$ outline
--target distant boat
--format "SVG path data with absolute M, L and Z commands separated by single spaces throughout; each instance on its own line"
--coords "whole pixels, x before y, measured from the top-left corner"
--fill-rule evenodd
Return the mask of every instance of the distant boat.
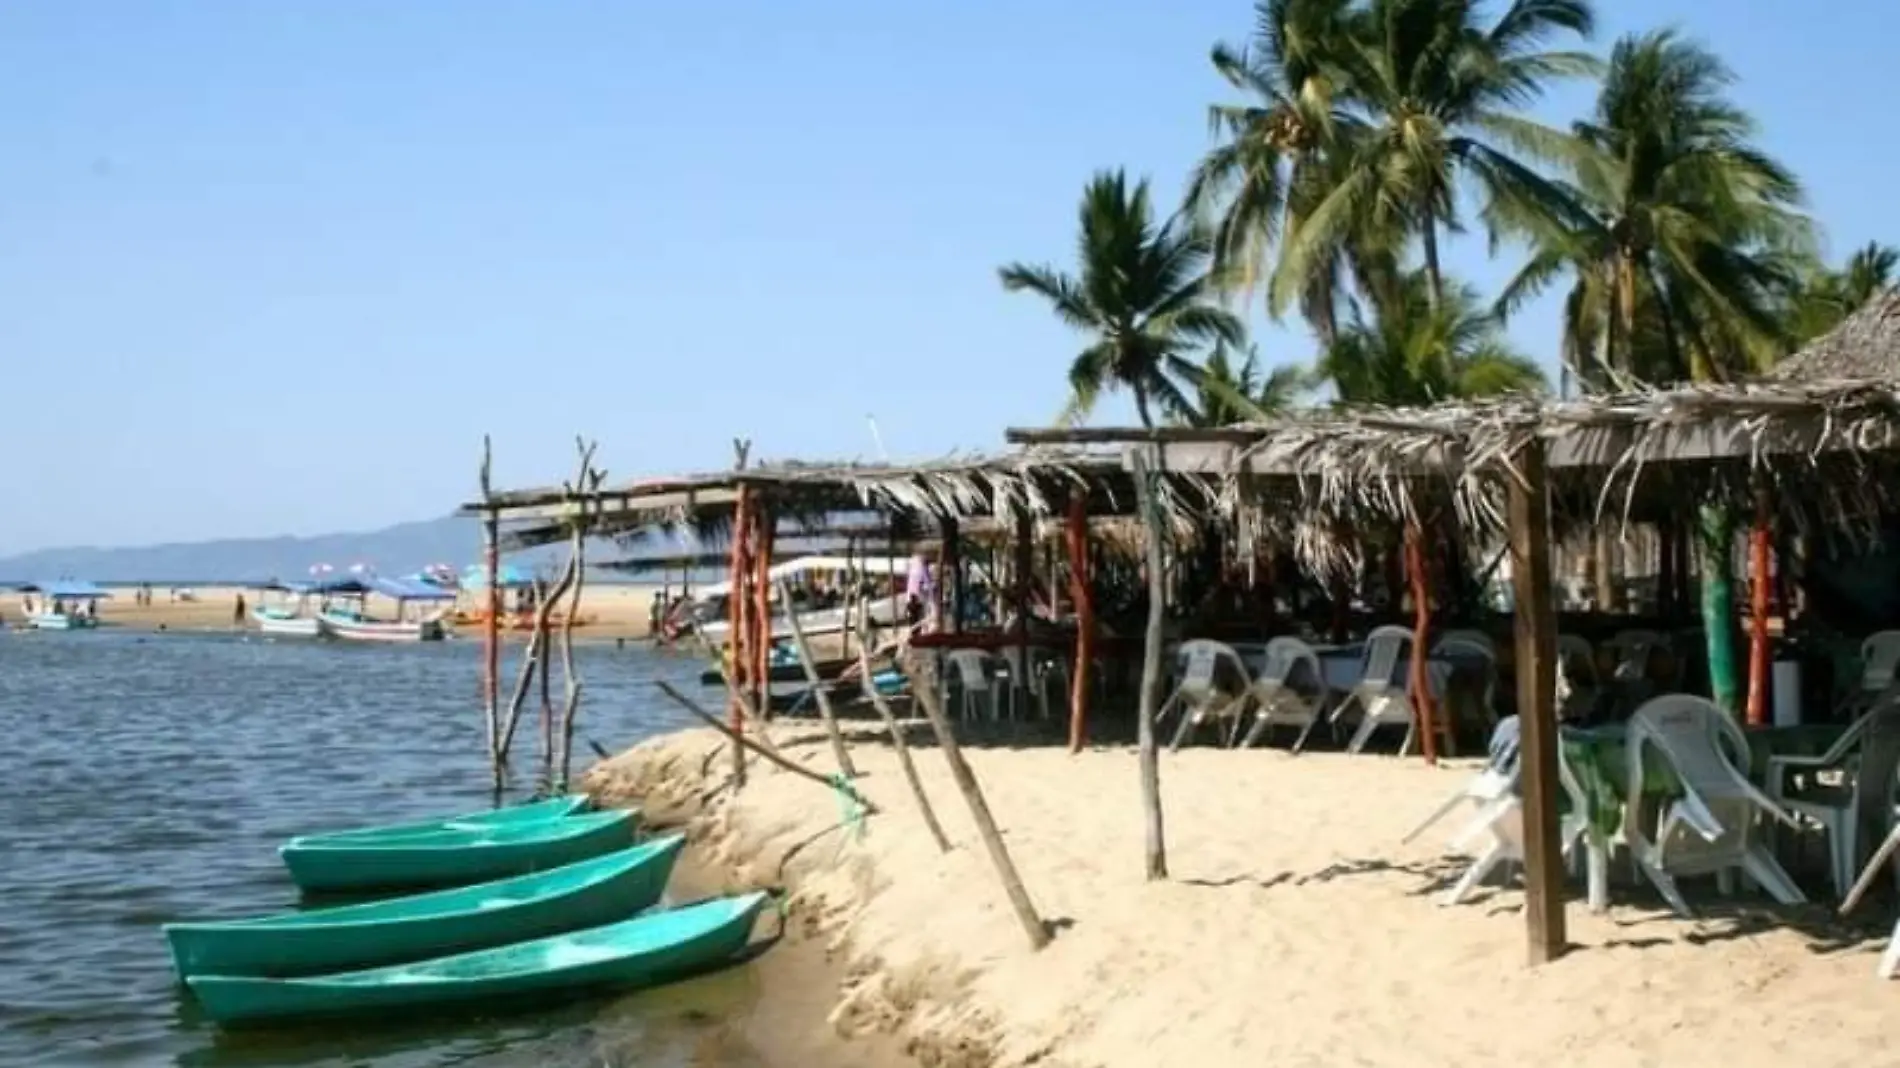
M 180 980 L 203 974 L 238 976 L 293 976 L 369 967 L 491 947 L 622 920 L 659 901 L 685 839 L 676 834 L 606 855 L 539 872 L 459 888 L 340 907 L 298 911 L 243 920 L 166 924 L 164 930 Z
M 316 616 L 322 633 L 326 636 L 344 640 L 393 643 L 443 640 L 447 631 L 446 621 L 456 597 L 455 591 L 428 582 L 375 576 L 363 581 L 363 591 L 346 595 L 343 604 L 329 603 Z M 396 618 L 387 620 L 368 615 L 365 607 L 366 595 L 373 592 L 396 601 Z M 435 603 L 440 606 L 414 619 L 405 618 L 410 602 L 421 604 Z
M 23 610 L 27 625 L 33 629 L 61 631 L 96 628 L 98 601 L 112 597 L 111 593 L 91 582 L 62 579 L 48 582 L 30 583 L 17 587 L 23 598 Z
M 806 575 L 829 574 L 844 582 L 880 580 L 893 592 L 867 600 L 866 606 L 873 623 L 882 628 L 902 623 L 905 598 L 900 586 L 906 575 L 907 562 L 878 557 L 849 557 L 812 554 L 776 565 L 769 570 L 773 612 L 771 633 L 774 640 L 789 640 L 793 633 L 783 605 L 778 602 L 777 583 L 784 579 L 796 587 Z M 724 644 L 729 627 L 727 616 L 731 582 L 721 582 L 695 590 L 691 603 L 682 610 L 692 612 L 701 632 L 710 643 Z M 847 602 L 830 607 L 800 609 L 799 624 L 808 637 L 842 632 L 851 614 Z M 669 624 L 676 629 L 685 626 L 684 621 Z
M 645 915 L 616 923 L 497 948 L 380 968 L 285 980 L 197 974 L 186 981 L 207 1016 L 218 1023 L 376 1013 L 396 1009 L 511 998 L 538 993 L 603 987 L 650 986 L 730 962 L 746 947 L 767 894 L 753 893 Z

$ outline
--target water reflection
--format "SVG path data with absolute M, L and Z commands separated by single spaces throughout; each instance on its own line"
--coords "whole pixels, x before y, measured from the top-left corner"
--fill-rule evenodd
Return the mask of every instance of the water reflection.
M 759 1064 L 732 1023 L 758 1001 L 757 974 L 747 967 L 632 996 L 582 997 L 527 1014 L 483 1012 L 227 1034 L 207 1024 L 172 978 L 158 924 L 175 919 L 232 917 L 291 907 L 297 898 L 274 850 L 291 833 L 432 816 L 489 803 L 475 642 L 388 649 L 220 637 L 100 633 L 0 635 L 0 783 L 0 901 L 0 1063 L 11 1065 L 343 1065 L 358 1066 L 635 1064 L 668 1067 Z M 602 645 L 576 651 L 589 692 L 577 738 L 617 748 L 682 722 L 648 683 L 656 676 L 690 684 L 697 663 Z

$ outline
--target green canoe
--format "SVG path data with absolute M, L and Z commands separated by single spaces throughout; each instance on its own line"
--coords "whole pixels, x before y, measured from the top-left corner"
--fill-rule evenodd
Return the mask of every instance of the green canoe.
M 391 839 L 474 828 L 525 825 L 564 818 L 590 808 L 591 800 L 586 794 L 561 796 L 540 801 L 428 820 L 359 828 L 299 836 L 302 841 L 331 840 Z
M 503 947 L 389 967 L 290 979 L 195 975 L 186 981 L 207 1015 L 219 1023 L 374 1012 L 594 987 L 652 985 L 726 963 L 745 947 L 766 894 L 756 893 L 646 915 L 603 926 Z
M 652 906 L 662 895 L 685 839 L 677 834 L 614 853 L 541 872 L 466 887 L 363 904 L 290 913 L 236 921 L 168 924 L 163 927 L 178 975 L 293 976 L 361 968 L 495 946 L 617 921 Z
M 454 886 L 548 869 L 623 848 L 633 841 L 634 821 L 632 812 L 611 811 L 517 824 L 487 825 L 379 839 L 324 836 L 292 839 L 278 850 L 296 883 L 305 892 L 359 891 L 409 887 Z

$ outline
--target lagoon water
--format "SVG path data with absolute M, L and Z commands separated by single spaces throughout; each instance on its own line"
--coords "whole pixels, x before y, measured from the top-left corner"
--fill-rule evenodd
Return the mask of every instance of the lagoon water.
M 764 1064 L 729 1025 L 760 1004 L 759 979 L 751 965 L 653 992 L 583 998 L 551 1011 L 362 1022 L 225 1034 L 199 1017 L 173 978 L 158 925 L 169 920 L 235 917 L 293 907 L 297 899 L 274 848 L 295 833 L 466 811 L 490 804 L 479 698 L 478 642 L 379 648 L 227 636 L 0 632 L 0 957 L 0 1065 L 345 1065 L 384 1068 L 447 1064 L 478 1067 L 636 1064 L 656 1068 Z M 592 762 L 586 738 L 614 750 L 683 721 L 649 685 L 655 676 L 691 683 L 700 665 L 631 645 L 577 647 L 578 669 L 587 687 L 576 743 L 576 768 Z M 516 759 L 532 768 L 537 725 L 524 715 Z

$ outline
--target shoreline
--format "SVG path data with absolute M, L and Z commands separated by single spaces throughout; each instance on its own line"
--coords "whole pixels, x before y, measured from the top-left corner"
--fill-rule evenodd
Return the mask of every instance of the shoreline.
M 828 1017 L 840 1034 L 887 1034 L 925 1065 L 1118 1068 L 1360 1064 L 1504 1066 L 1560 1057 L 1569 1068 L 1714 1062 L 1740 1068 L 1805 1062 L 1856 1063 L 1885 1048 L 1893 992 L 1872 977 L 1890 915 L 1843 925 L 1823 905 L 1785 911 L 1749 894 L 1726 899 L 1699 885 L 1692 892 L 1699 919 L 1679 920 L 1646 890 L 1619 881 L 1608 914 L 1589 914 L 1574 883 L 1567 912 L 1572 950 L 1552 965 L 1525 967 L 1523 894 L 1516 883 L 1482 888 L 1468 904 L 1441 908 L 1436 899 L 1468 862 L 1444 848 L 1460 822 L 1451 818 L 1408 846 L 1399 839 L 1472 774 L 1472 760 L 1436 769 L 1383 757 L 1190 749 L 1162 758 L 1171 880 L 1145 881 L 1134 749 L 1102 745 L 1071 756 L 1060 746 L 964 744 L 1033 903 L 1058 932 L 1048 948 L 1030 951 L 927 729 L 910 734 L 926 789 L 955 847 L 941 855 L 926 833 L 882 730 L 846 719 L 861 789 L 881 807 L 859 837 L 840 842 L 840 806 L 831 791 L 752 759 L 744 792 L 727 790 L 726 741 L 711 730 L 691 729 L 651 739 L 592 767 L 582 782 L 603 798 L 639 798 L 653 815 L 688 826 L 696 848 L 739 886 L 784 885 L 795 924 L 827 947 L 844 972 Z M 823 733 L 805 723 L 778 723 L 772 735 L 786 755 L 821 773 L 831 769 Z

